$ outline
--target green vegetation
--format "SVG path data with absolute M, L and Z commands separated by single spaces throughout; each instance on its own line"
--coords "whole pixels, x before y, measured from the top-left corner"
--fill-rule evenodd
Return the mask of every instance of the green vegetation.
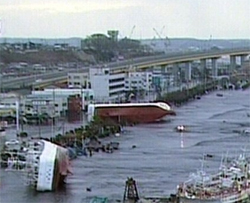
M 217 83 L 216 81 L 214 81 L 204 84 L 198 85 L 190 89 L 185 89 L 174 92 L 168 93 L 159 98 L 158 100 L 162 100 L 166 102 L 171 103 L 177 106 L 187 102 L 192 99 L 194 99 L 198 96 L 204 95 L 205 93 L 213 90 L 216 89 Z
M 244 90 L 250 87 L 250 82 L 246 82 L 242 87 L 243 91 Z
M 93 138 L 98 137 L 100 138 L 108 136 L 111 134 L 114 134 L 120 132 L 120 126 L 111 120 L 104 121 L 98 117 L 96 116 L 88 125 L 84 126 L 82 126 L 73 130 L 66 132 L 65 135 L 58 134 L 53 138 L 52 139 L 53 142 L 59 143 L 63 143 L 72 139 L 73 140 L 80 141 L 80 142 L 84 139 L 89 138 Z
M 95 57 L 96 61 L 109 62 L 113 60 L 119 60 L 119 57 L 130 58 L 141 56 L 144 56 L 149 54 L 149 47 L 142 45 L 141 44 L 139 40 L 135 40 L 127 38 L 124 38 L 120 40 L 118 40 L 119 31 L 108 31 L 108 36 L 104 34 L 93 34 L 85 39 L 83 42 L 84 46 L 84 51 L 89 54 L 91 54 Z

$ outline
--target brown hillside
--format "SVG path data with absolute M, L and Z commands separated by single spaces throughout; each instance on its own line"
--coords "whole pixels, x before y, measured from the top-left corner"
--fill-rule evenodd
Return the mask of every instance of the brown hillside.
M 0 61 L 6 64 L 24 62 L 34 64 L 38 63 L 41 64 L 53 64 L 71 62 L 86 62 L 93 63 L 94 61 L 93 57 L 90 56 L 82 52 L 79 53 L 75 51 L 54 51 L 44 50 L 40 50 L 36 52 L 27 52 L 29 53 L 23 52 L 18 52 L 20 53 L 15 52 L 1 51 L 0 56 Z

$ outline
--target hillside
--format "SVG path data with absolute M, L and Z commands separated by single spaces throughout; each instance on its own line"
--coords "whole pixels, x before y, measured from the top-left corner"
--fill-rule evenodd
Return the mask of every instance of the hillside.
M 0 54 L 0 60 L 1 62 L 6 64 L 24 62 L 34 64 L 54 64 L 72 62 L 73 62 L 94 63 L 96 63 L 95 62 L 94 58 L 90 55 L 86 54 L 82 51 L 61 51 L 43 50 L 39 50 L 35 52 L 17 52 L 1 51 Z

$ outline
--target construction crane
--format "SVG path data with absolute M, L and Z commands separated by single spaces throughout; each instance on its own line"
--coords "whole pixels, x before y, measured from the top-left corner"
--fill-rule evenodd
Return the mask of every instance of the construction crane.
M 163 28 L 162 27 L 160 34 L 154 27 L 153 29 L 156 34 L 158 37 L 160 39 L 164 41 L 165 50 L 165 52 L 167 48 L 170 44 L 170 41 L 168 37 L 166 35 L 165 40 L 161 35 L 165 27 L 164 25 Z
M 130 40 L 133 33 L 136 26 L 134 25 L 131 30 L 130 34 L 129 35 L 128 37 Z
M 163 26 L 161 30 L 160 35 L 162 35 L 165 28 L 165 26 Z

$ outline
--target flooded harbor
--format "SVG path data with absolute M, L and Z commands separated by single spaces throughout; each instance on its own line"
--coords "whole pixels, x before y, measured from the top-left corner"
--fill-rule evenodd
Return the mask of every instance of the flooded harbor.
M 137 182 L 140 196 L 167 196 L 171 193 L 175 193 L 177 185 L 188 177 L 190 173 L 194 172 L 201 167 L 201 163 L 202 157 L 206 154 L 213 155 L 205 160 L 204 171 L 210 171 L 217 170 L 220 164 L 221 156 L 227 153 L 229 157 L 236 157 L 244 148 L 249 149 L 249 137 L 245 135 L 238 133 L 250 127 L 250 120 L 247 114 L 250 108 L 250 90 L 242 91 L 228 91 L 220 92 L 223 96 L 218 98 L 217 91 L 204 96 L 181 107 L 175 109 L 177 116 L 165 118 L 164 122 L 139 125 L 125 128 L 125 132 L 118 137 L 109 137 L 104 139 L 104 141 L 116 141 L 120 142 L 120 150 L 111 154 L 101 153 L 94 153 L 92 157 L 80 157 L 72 161 L 73 175 L 68 176 L 66 185 L 63 190 L 52 193 L 37 193 L 26 187 L 22 174 L 1 169 L 0 178 L 0 198 L 1 202 L 36 202 L 41 203 L 46 202 L 73 202 L 77 203 L 88 202 L 93 196 L 101 196 L 108 197 L 111 201 L 122 200 L 126 177 L 133 177 Z M 185 125 L 188 131 L 181 133 L 175 131 L 175 127 L 179 125 Z M 45 128 L 41 130 L 41 134 L 51 135 L 51 129 Z M 33 127 L 27 132 L 37 134 L 38 130 L 37 127 Z M 10 137 L 14 135 L 14 130 L 6 131 L 6 135 Z M 67 125 L 67 130 L 80 124 L 71 125 Z

